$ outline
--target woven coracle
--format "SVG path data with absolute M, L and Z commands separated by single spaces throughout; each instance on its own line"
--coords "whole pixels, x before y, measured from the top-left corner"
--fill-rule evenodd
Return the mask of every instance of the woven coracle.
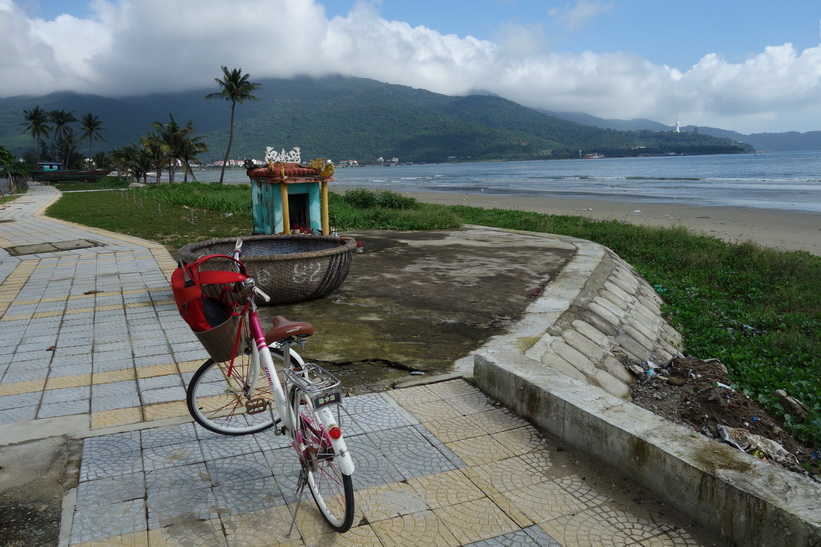
M 291 303 L 314 299 L 326 295 L 339 287 L 347 276 L 356 242 L 353 238 L 298 234 L 244 236 L 241 261 L 245 264 L 249 274 L 255 278 L 257 286 L 272 298 L 268 305 Z M 226 238 L 193 243 L 179 249 L 180 258 L 190 263 L 202 256 L 213 254 L 232 255 L 236 238 Z M 206 263 L 212 269 L 219 269 L 221 261 L 211 260 Z M 223 265 L 228 268 L 230 264 L 226 260 Z M 258 299 L 258 305 L 266 304 Z

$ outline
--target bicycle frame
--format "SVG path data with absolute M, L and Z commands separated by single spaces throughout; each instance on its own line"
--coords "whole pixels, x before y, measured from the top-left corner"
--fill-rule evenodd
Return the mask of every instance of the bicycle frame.
M 254 379 L 258 377 L 260 364 L 264 367 L 265 374 L 272 389 L 272 394 L 282 423 L 296 444 L 296 449 L 301 450 L 302 440 L 297 438 L 297 420 L 296 411 L 288 402 L 277 372 L 259 320 L 258 311 L 251 295 L 251 304 L 247 314 L 251 334 L 255 342 L 252 346 L 252 364 L 250 372 Z M 340 469 L 344 474 L 351 475 L 354 471 L 354 465 L 344 439 L 341 435 L 337 437 L 328 433 L 339 428 L 336 418 L 328 406 L 323 406 L 315 410 L 321 421 L 322 435 L 333 447 Z M 283 346 L 283 362 L 286 369 L 290 367 L 291 352 L 289 341 L 284 341 Z M 295 389 L 303 389 L 299 386 L 295 385 Z

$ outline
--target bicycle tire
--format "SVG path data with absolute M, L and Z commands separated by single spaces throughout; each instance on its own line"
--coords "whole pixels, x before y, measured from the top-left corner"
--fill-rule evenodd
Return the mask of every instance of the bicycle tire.
M 186 401 L 189 412 L 196 422 L 210 431 L 226 435 L 242 435 L 256 433 L 272 427 L 276 421 L 272 413 L 276 408 L 271 387 L 264 370 L 260 370 L 253 394 L 246 393 L 247 385 L 245 379 L 251 364 L 251 355 L 242 354 L 235 357 L 230 378 L 227 374 L 231 361 L 219 362 L 209 359 L 195 372 L 186 390 Z M 283 357 L 282 352 L 269 347 L 273 359 L 280 362 L 280 369 Z M 251 408 L 257 413 L 249 413 L 246 404 L 249 400 L 253 401 Z M 290 358 L 300 360 L 299 356 L 292 349 Z
M 297 433 L 301 435 L 305 449 L 299 452 L 300 461 L 306 482 L 317 506 L 328 524 L 337 532 L 344 533 L 351 528 L 354 515 L 354 495 L 351 475 L 344 475 L 334 461 L 333 447 L 328 439 L 324 436 L 319 417 L 310 398 L 301 390 L 292 386 L 289 397 L 297 419 Z

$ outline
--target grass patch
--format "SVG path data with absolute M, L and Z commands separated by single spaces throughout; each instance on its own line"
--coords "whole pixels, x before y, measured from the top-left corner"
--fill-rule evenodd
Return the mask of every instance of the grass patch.
M 70 182 L 57 182 L 50 184 L 62 192 L 66 192 L 90 190 L 123 189 L 129 187 L 130 181 L 120 180 L 115 177 L 105 177 L 96 182 L 84 182 L 80 181 Z
M 529 212 L 426 204 L 389 192 L 354 191 L 330 195 L 331 225 L 340 230 L 391 229 L 401 230 L 452 229 L 466 223 L 536 232 L 554 233 L 591 240 L 609 247 L 638 270 L 668 302 L 663 311 L 674 326 L 683 333 L 686 354 L 701 358 L 719 358 L 729 369 L 736 386 L 764 404 L 800 440 L 815 447 L 821 446 L 821 312 L 821 293 L 816 288 L 821 275 L 821 259 L 806 252 L 780 251 L 751 244 L 730 244 L 712 237 L 689 234 L 685 228 L 658 228 L 635 226 L 615 221 L 597 221 L 581 217 L 538 214 Z M 201 240 L 251 234 L 252 228 L 250 188 L 246 186 L 191 183 L 153 186 L 137 190 L 67 194 L 47 211 L 50 216 L 149 239 L 174 247 Z M 809 418 L 801 424 L 783 410 L 772 392 L 783 389 L 809 406 Z
M 130 190 L 105 192 L 87 192 L 64 194 L 61 199 L 48 208 L 47 214 L 53 217 L 158 242 L 176 248 L 192 242 L 216 238 L 243 236 L 252 233 L 253 221 L 250 212 L 250 196 L 246 214 L 234 214 L 202 208 L 196 208 L 156 199 L 161 194 Z

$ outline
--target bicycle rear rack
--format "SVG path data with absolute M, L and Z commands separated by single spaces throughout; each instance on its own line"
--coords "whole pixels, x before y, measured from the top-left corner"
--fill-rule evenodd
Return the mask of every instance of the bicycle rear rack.
M 342 398 L 341 383 L 332 373 L 313 363 L 304 363 L 300 370 L 286 369 L 284 372 L 288 380 L 311 399 L 316 409 L 329 405 L 340 403 Z
M 316 393 L 334 389 L 338 387 L 341 382 L 331 373 L 318 365 L 307 362 L 302 365 L 301 370 L 287 369 L 284 372 L 289 381 L 296 385 L 303 391 L 308 394 L 312 395 Z M 310 379 L 306 378 L 305 371 Z

